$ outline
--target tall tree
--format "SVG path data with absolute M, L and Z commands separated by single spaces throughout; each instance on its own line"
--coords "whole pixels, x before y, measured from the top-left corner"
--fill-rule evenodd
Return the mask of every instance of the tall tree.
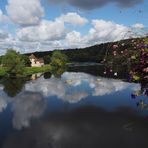
M 50 63 L 52 67 L 56 68 L 56 69 L 60 68 L 65 67 L 68 60 L 67 61 L 67 57 L 64 53 L 63 55 L 60 51 L 55 50 L 52 55 L 51 59 L 51 63 Z
M 2 63 L 5 68 L 6 66 L 6 70 L 9 75 L 14 76 L 18 76 L 22 74 L 23 74 L 24 66 L 25 66 L 24 61 L 19 53 L 18 54 L 15 50 L 11 49 L 8 49 L 6 54 L 4 56 L 2 60 Z
M 21 55 L 21 59 L 23 60 L 26 67 L 30 67 L 31 66 L 31 62 L 30 61 L 29 56 L 25 55 Z

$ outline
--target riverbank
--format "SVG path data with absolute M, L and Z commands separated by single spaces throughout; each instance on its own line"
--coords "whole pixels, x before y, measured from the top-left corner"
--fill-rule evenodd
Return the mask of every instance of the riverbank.
M 50 65 L 46 65 L 42 67 L 25 67 L 23 73 L 22 77 L 23 76 L 27 76 L 33 74 L 42 72 L 46 72 L 51 71 L 51 66 Z M 6 69 L 5 67 L 0 67 L 0 76 L 2 77 L 6 75 L 7 74 Z

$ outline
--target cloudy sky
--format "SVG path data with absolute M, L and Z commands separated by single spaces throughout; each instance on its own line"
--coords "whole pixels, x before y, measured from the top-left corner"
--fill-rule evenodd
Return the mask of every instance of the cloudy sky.
M 104 42 L 120 40 L 131 36 L 134 32 L 145 32 L 146 28 L 148 25 L 148 0 L 82 0 L 0 0 L 0 55 L 4 54 L 7 48 L 13 48 L 22 53 L 36 51 L 43 51 L 47 50 L 60 49 L 82 47 L 90 46 L 96 44 Z

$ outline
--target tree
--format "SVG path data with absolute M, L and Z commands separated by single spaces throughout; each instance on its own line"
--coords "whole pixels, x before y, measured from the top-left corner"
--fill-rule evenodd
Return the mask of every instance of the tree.
M 30 67 L 31 63 L 29 57 L 30 56 L 25 55 L 21 55 L 21 59 L 23 60 L 26 67 Z
M 0 56 L 0 66 L 2 63 L 3 56 Z
M 6 66 L 6 71 L 9 75 L 14 76 L 18 76 L 23 74 L 24 66 L 25 66 L 24 61 L 19 53 L 18 54 L 15 50 L 11 49 L 8 49 L 6 54 L 3 56 L 2 63 L 5 68 Z
M 61 68 L 66 67 L 66 64 L 68 60 L 67 61 L 67 56 L 66 55 L 61 53 L 61 52 L 56 50 L 56 51 L 53 52 L 51 59 L 51 64 L 50 62 L 51 66 L 55 69 L 57 69 Z
M 44 61 L 45 64 L 49 64 L 51 61 L 51 55 L 50 54 L 43 57 Z

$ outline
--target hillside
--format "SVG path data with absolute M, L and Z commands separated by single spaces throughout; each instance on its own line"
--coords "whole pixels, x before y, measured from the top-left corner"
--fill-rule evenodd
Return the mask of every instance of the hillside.
M 123 40 L 116 42 L 112 42 L 96 45 L 90 47 L 75 49 L 70 49 L 62 50 L 61 52 L 65 54 L 68 58 L 70 62 L 95 62 L 99 63 L 105 58 L 110 58 L 114 57 L 111 55 L 116 54 L 122 53 L 125 51 L 126 53 L 126 51 L 130 52 L 134 51 L 134 53 L 137 49 L 142 48 L 143 44 L 143 39 L 146 39 L 144 38 L 136 38 L 132 39 L 129 39 Z M 45 51 L 43 52 L 34 52 L 33 54 L 38 57 L 40 58 L 42 57 L 46 60 L 52 53 L 52 51 Z M 29 53 L 25 55 L 29 55 L 33 53 Z M 118 53 L 113 53 L 113 52 L 117 52 Z

